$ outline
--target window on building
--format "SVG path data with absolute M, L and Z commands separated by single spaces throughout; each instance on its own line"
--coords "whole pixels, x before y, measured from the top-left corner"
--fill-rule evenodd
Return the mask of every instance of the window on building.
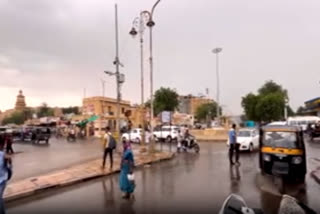
M 108 113 L 111 114 L 112 114 L 112 107 L 110 106 L 108 106 Z
M 125 112 L 125 108 L 122 108 L 121 111 L 123 115 Z

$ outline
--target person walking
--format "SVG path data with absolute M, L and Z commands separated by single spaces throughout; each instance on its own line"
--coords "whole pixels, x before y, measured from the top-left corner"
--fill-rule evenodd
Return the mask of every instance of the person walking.
M 236 160 L 236 162 L 239 166 L 240 165 L 239 158 L 239 150 L 240 144 L 237 143 L 236 125 L 237 124 L 233 124 L 231 129 L 230 129 L 228 134 L 229 136 L 229 157 L 230 165 L 234 165 L 235 163 L 233 161 L 233 155 L 235 151 Z
M 9 154 L 14 154 L 14 151 L 12 146 L 13 142 L 12 135 L 11 133 L 6 133 L 5 137 L 6 153 Z
M 151 133 L 146 127 L 145 132 L 145 143 L 148 144 L 150 143 Z
M 178 130 L 177 141 L 177 152 L 180 152 L 182 146 L 183 136 L 180 129 Z
M 123 193 L 123 198 L 126 199 L 130 199 L 131 195 L 133 194 L 135 187 L 134 177 L 133 173 L 134 163 L 134 156 L 131 147 L 130 143 L 127 139 L 123 144 L 124 150 L 121 161 L 121 170 L 119 178 L 119 183 L 120 189 Z
M 110 161 L 110 169 L 114 168 L 113 167 L 113 151 L 116 147 L 116 142 L 110 131 L 110 127 L 107 127 L 106 130 L 106 132 L 103 138 L 104 142 L 104 149 L 103 160 L 102 167 L 104 170 L 105 166 L 106 159 L 107 157 L 109 153 Z
M 11 158 L 5 154 L 4 149 L 5 144 L 5 140 L 3 136 L 0 136 L 0 214 L 5 214 L 4 200 L 3 196 L 7 181 L 11 179 L 12 173 L 12 165 Z

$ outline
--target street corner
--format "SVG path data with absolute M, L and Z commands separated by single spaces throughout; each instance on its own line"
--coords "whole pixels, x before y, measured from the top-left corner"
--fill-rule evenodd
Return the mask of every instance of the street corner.
M 311 172 L 311 176 L 315 179 L 318 184 L 320 184 L 320 167 L 318 167 L 318 168 L 314 170 Z

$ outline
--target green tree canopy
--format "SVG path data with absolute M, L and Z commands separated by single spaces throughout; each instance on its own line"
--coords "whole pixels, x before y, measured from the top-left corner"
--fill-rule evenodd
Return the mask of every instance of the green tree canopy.
M 3 119 L 2 124 L 4 125 L 9 124 L 13 124 L 20 125 L 24 123 L 25 119 L 24 113 L 22 111 L 18 111 L 11 114 L 11 115 Z
M 165 88 L 161 87 L 160 89 L 155 92 L 154 103 L 154 111 L 155 115 L 158 115 L 160 112 L 165 111 L 173 111 L 177 108 L 179 103 L 178 99 L 178 95 L 176 91 L 172 89 L 168 88 Z
M 54 114 L 54 110 L 47 105 L 46 103 L 42 103 L 41 107 L 40 107 L 38 112 L 37 115 L 39 118 L 42 117 L 53 116 Z
M 267 81 L 258 91 L 259 95 L 261 96 L 265 96 L 269 94 L 278 93 L 280 93 L 284 98 L 288 99 L 288 95 L 287 90 L 283 89 L 281 85 L 279 85 L 271 80 L 269 81 Z
M 75 114 L 79 114 L 79 107 L 75 106 L 74 107 L 70 107 L 62 108 L 62 113 L 65 114 L 69 114 L 74 113 Z
M 245 115 L 247 119 L 255 121 L 259 121 L 260 119 L 256 111 L 256 107 L 259 101 L 259 96 L 257 95 L 252 94 L 254 93 L 250 93 L 243 97 L 242 98 L 242 102 L 241 104 L 245 112 Z
M 255 121 L 263 121 L 267 122 L 276 120 L 280 120 L 284 118 L 284 110 L 286 103 L 288 100 L 288 92 L 280 85 L 272 81 L 268 81 L 258 90 L 258 94 L 250 93 L 243 97 L 241 104 L 244 110 L 247 119 Z M 294 115 L 294 113 L 290 106 L 287 106 L 288 116 Z
M 207 119 L 214 119 L 217 115 L 216 116 L 217 110 L 217 103 L 213 102 L 211 103 L 209 103 L 203 104 L 196 109 L 196 113 L 195 116 L 198 121 L 205 121 Z M 221 113 L 221 109 L 220 107 L 220 111 Z
M 260 121 L 264 121 L 268 122 L 274 120 L 278 120 L 283 117 L 284 101 L 283 97 L 281 94 L 277 93 L 271 94 L 273 93 L 269 94 L 265 95 L 267 96 L 262 96 L 256 106 L 256 114 L 257 114 Z
M 296 112 L 297 115 L 303 115 L 303 114 L 306 110 L 306 108 L 302 106 L 298 107 L 298 108 Z

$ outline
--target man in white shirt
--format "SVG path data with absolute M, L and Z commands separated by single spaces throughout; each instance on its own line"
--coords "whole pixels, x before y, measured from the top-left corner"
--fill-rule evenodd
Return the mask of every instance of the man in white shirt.
M 109 127 L 107 127 L 106 130 L 106 132 L 103 138 L 104 138 L 104 150 L 103 159 L 102 168 L 105 168 L 105 164 L 107 156 L 109 153 L 110 161 L 110 169 L 112 169 L 113 165 L 113 149 L 115 148 L 111 148 L 110 142 L 111 140 L 111 138 L 113 138 Z

